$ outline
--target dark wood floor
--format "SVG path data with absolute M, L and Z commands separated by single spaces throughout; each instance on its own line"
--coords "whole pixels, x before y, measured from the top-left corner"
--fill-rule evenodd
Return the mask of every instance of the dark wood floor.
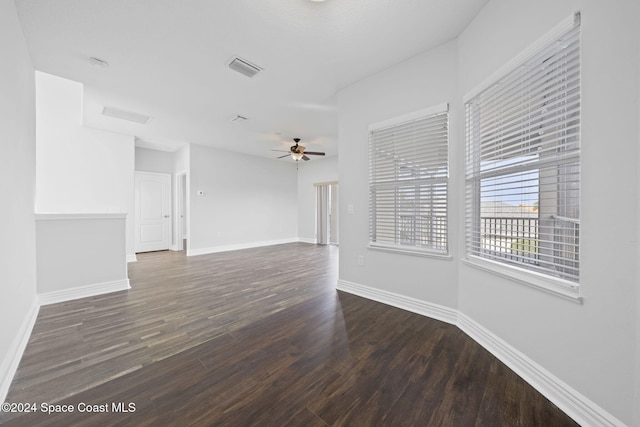
M 94 425 L 349 426 L 576 426 L 572 420 L 456 327 L 335 290 L 337 275 L 337 248 L 298 243 L 186 258 L 182 253 L 166 252 L 143 254 L 129 267 L 132 290 L 42 307 L 6 402 L 36 403 L 38 412 L 24 415 L 0 414 L 7 426 Z M 71 405 L 74 413 L 42 415 L 42 403 Z M 78 412 L 88 406 L 103 413 Z M 130 412 L 114 412 L 125 407 Z

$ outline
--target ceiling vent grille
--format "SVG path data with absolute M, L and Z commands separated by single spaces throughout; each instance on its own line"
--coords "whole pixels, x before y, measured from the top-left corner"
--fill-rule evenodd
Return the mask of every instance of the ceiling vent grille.
M 141 124 L 146 124 L 150 119 L 150 117 L 145 115 L 133 112 L 127 111 L 112 107 L 105 106 L 103 109 L 102 114 L 106 116 L 117 118 Z
M 236 56 L 228 65 L 231 69 L 250 78 L 254 77 L 257 74 L 263 70 L 262 68 L 250 62 Z

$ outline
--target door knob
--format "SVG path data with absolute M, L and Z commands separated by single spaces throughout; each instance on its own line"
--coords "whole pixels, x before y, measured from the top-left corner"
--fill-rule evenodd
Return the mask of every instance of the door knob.
M 168 215 L 164 215 L 164 218 L 168 218 L 171 216 Z

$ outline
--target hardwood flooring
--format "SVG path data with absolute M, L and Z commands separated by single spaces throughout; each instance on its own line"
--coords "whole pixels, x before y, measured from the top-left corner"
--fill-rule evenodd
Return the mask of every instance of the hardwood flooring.
M 42 307 L 6 402 L 37 404 L 37 412 L 24 415 L 0 413 L 0 421 L 9 426 L 94 425 L 341 426 L 576 426 L 567 416 L 456 327 L 335 290 L 337 275 L 337 248 L 298 243 L 192 257 L 173 252 L 140 254 L 138 262 L 129 265 L 132 290 Z M 43 404 L 71 405 L 72 413 L 42 414 Z

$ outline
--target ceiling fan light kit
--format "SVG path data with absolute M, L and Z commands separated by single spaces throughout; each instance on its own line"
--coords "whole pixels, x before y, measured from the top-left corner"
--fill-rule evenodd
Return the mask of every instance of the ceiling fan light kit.
M 307 161 L 311 159 L 306 155 L 316 155 L 323 156 L 326 154 L 323 152 L 313 152 L 305 151 L 305 147 L 299 144 L 301 138 L 294 138 L 295 145 L 290 147 L 289 154 L 282 156 L 277 157 L 278 159 L 286 157 L 291 156 L 296 162 L 302 159 L 302 160 Z M 280 150 L 272 150 L 275 151 L 282 151 Z

